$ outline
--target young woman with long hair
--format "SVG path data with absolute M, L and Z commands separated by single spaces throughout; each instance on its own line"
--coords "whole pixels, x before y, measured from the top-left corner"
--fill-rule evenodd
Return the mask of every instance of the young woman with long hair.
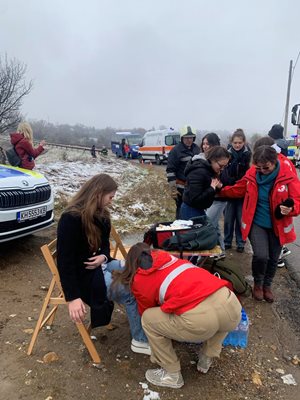
M 113 259 L 110 255 L 110 244 L 109 240 L 111 227 L 110 214 L 108 208 L 114 198 L 117 188 L 117 184 L 108 174 L 98 174 L 86 182 L 71 200 L 59 220 L 57 234 L 57 263 L 64 295 L 68 302 L 69 314 L 72 321 L 80 323 L 84 318 L 87 311 L 85 303 L 91 307 L 91 321 L 92 327 L 105 325 L 109 322 L 113 307 L 111 300 L 115 300 L 114 292 L 108 290 L 111 282 L 111 271 L 121 269 L 125 265 L 121 261 Z M 122 288 L 119 293 L 117 301 L 125 305 L 132 335 L 131 347 L 133 351 L 150 355 L 150 349 L 143 331 L 138 313 L 135 299 L 127 288 Z
M 215 259 L 220 259 L 225 258 L 225 249 L 223 237 L 219 225 L 219 221 L 223 214 L 226 205 L 226 201 L 213 198 L 206 207 L 205 212 L 209 218 L 212 224 L 216 228 L 218 235 L 218 239 L 222 252 L 221 254 L 215 257 Z M 220 149 L 220 139 L 218 135 L 214 132 L 210 132 L 203 136 L 200 146 L 201 152 L 194 160 L 196 161 L 195 166 L 200 165 L 198 166 L 202 167 L 204 162 L 199 160 L 207 160 L 211 159 L 212 154 L 214 155 L 214 151 L 211 150 L 216 147 Z M 222 187 L 220 186 L 223 185 L 222 176 L 222 172 L 226 166 L 222 164 L 222 168 L 214 172 L 220 182 L 216 188 Z M 184 213 L 182 217 L 190 215 L 191 210 L 193 215 L 198 213 L 187 208 L 186 213 Z M 229 162 L 229 154 L 226 153 L 226 157 Z
M 242 129 L 237 129 L 231 136 L 228 150 L 231 156 L 230 162 L 223 172 L 223 178 L 226 183 L 231 186 L 244 176 L 246 172 L 250 167 L 251 156 L 251 152 L 246 143 L 246 137 Z M 224 236 L 225 250 L 231 249 L 234 233 L 237 247 L 236 250 L 241 253 L 244 251 L 245 241 L 243 241 L 241 233 L 241 220 L 243 200 L 241 199 L 232 199 L 228 201 L 224 211 Z
M 229 161 L 230 156 L 227 150 L 220 146 L 214 146 L 205 153 L 205 158 L 202 154 L 196 155 L 189 161 L 185 170 L 186 184 L 183 196 L 183 202 L 181 207 L 180 218 L 187 219 L 206 214 L 206 210 L 213 204 L 217 188 L 221 188 L 222 184 L 220 180 L 221 171 L 225 168 Z
M 113 287 L 117 288 L 120 284 L 129 287 L 136 298 L 139 312 L 142 316 L 142 325 L 151 346 L 151 361 L 158 364 L 161 368 L 147 370 L 145 376 L 148 381 L 154 385 L 175 388 L 181 388 L 184 383 L 181 373 L 180 363 L 172 344 L 172 340 L 198 343 L 203 341 L 203 345 L 199 352 L 197 370 L 206 374 L 212 363 L 212 358 L 220 355 L 223 341 L 229 331 L 235 329 L 241 319 L 241 306 L 235 295 L 228 287 L 228 282 L 217 277 L 185 260 L 179 259 L 162 250 L 151 250 L 146 243 L 138 243 L 131 248 L 126 259 L 125 268 L 113 274 Z
M 36 166 L 34 161 L 44 150 L 45 141 L 43 139 L 40 143 L 38 147 L 34 148 L 33 143 L 33 132 L 30 124 L 26 122 L 23 122 L 18 125 L 17 132 L 11 133 L 11 142 L 21 160 L 21 168 L 32 170 Z

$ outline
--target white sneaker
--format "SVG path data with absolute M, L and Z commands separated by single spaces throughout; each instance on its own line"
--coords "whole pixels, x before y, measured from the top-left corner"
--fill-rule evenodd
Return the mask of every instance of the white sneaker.
M 134 339 L 132 339 L 131 344 L 131 349 L 133 352 L 142 354 L 151 355 L 151 350 L 150 346 L 148 342 L 141 342 Z
M 291 254 L 291 250 L 290 250 L 285 246 L 283 246 L 282 249 L 280 256 L 280 259 L 282 259 L 286 257 Z
M 197 369 L 198 371 L 203 373 L 206 374 L 210 368 L 212 363 L 212 359 L 201 352 L 199 352 L 199 357 L 197 365 Z
M 168 373 L 166 370 L 162 369 L 150 369 L 146 371 L 145 376 L 146 380 L 154 385 L 159 386 L 173 388 L 178 389 L 176 388 L 181 388 L 184 384 L 184 382 L 180 371 L 178 372 L 172 373 Z

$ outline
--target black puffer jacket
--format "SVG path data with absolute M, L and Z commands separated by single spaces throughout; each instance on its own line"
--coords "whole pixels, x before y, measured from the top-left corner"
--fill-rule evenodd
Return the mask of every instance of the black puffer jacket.
M 230 186 L 234 185 L 238 180 L 242 178 L 250 167 L 251 155 L 251 151 L 249 147 L 244 146 L 241 150 L 237 151 L 231 146 L 227 149 L 231 155 L 231 158 L 226 168 L 222 171 L 221 178 L 222 182 L 225 186 L 229 185 Z
M 185 170 L 186 182 L 186 186 L 184 191 L 183 200 L 188 206 L 202 210 L 208 208 L 212 205 L 216 191 L 210 186 L 212 179 L 217 177 L 216 173 L 213 170 L 210 163 L 205 158 L 203 153 L 194 156 L 191 161 L 187 165 Z
M 188 161 L 190 161 L 193 156 L 200 153 L 200 147 L 194 143 L 193 143 L 190 149 L 182 143 L 179 143 L 171 150 L 168 156 L 168 161 L 166 170 L 168 182 L 179 180 L 185 182 L 186 178 L 184 172 L 187 165 Z

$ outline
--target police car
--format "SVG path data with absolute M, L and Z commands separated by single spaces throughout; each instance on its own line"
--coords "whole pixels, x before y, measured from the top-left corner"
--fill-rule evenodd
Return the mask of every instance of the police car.
M 53 215 L 54 202 L 52 190 L 46 178 L 41 174 L 37 172 L 16 167 L 0 164 L 0 243 L 6 241 L 24 236 L 45 228 L 53 223 L 54 213 Z

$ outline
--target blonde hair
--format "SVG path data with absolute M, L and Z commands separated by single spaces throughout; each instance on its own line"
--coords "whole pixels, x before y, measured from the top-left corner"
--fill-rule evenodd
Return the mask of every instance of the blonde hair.
M 101 208 L 103 197 L 108 194 L 117 190 L 117 183 L 108 174 L 97 174 L 86 182 L 75 196 L 70 201 L 65 211 L 76 215 L 80 215 L 83 227 L 85 233 L 91 250 L 96 251 L 101 245 L 101 235 L 102 233 L 99 228 L 95 223 L 95 219 L 107 219 L 110 223 L 110 215 L 107 208 Z
M 23 134 L 24 138 L 26 138 L 32 145 L 33 143 L 33 132 L 31 127 L 29 123 L 25 122 L 21 122 L 18 126 L 17 130 L 18 132 Z

